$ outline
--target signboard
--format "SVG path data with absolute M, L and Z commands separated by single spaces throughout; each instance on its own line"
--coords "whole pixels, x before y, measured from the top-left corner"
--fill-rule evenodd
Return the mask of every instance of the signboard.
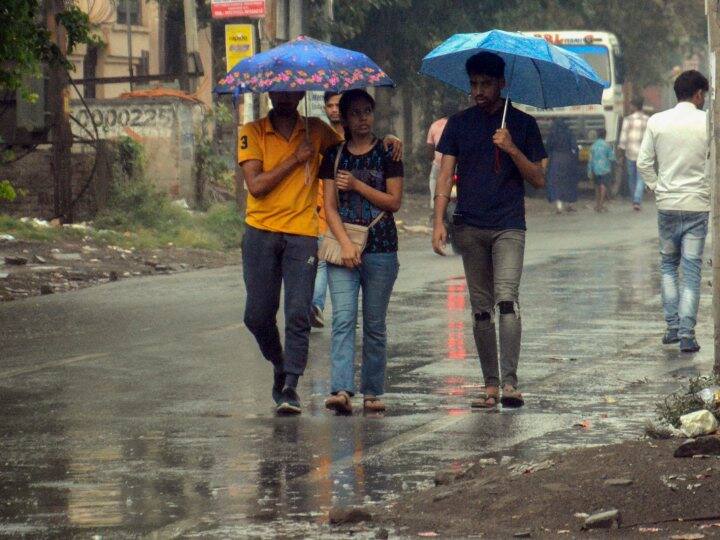
M 227 73 L 240 61 L 254 55 L 255 51 L 254 26 L 250 24 L 225 24 L 225 31 L 226 69 Z
M 317 117 L 327 122 L 324 105 L 324 91 L 308 91 L 304 99 L 308 101 L 307 117 Z M 298 107 L 298 111 L 301 115 L 305 115 L 305 104 L 302 100 Z
M 211 10 L 212 18 L 220 19 L 221 18 L 248 17 L 264 17 L 266 12 L 265 4 L 265 0 L 211 0 Z

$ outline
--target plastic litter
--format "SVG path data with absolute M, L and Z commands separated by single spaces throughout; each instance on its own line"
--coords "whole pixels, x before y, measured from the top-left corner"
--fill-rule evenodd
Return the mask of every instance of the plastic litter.
M 700 410 L 682 416 L 680 417 L 681 429 L 686 436 L 691 437 L 713 433 L 718 429 L 718 422 L 714 415 L 709 410 Z
M 701 399 L 704 403 L 706 407 L 715 408 L 720 402 L 720 386 L 711 386 L 696 393 L 696 396 Z

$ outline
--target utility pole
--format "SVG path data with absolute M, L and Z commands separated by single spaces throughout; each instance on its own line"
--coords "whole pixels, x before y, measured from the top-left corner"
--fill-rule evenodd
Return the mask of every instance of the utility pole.
M 49 76 L 48 93 L 48 102 L 51 122 L 50 137 L 52 145 L 52 168 L 54 183 L 54 214 L 67 223 L 72 223 L 73 219 L 72 196 L 72 169 L 71 158 L 72 136 L 69 114 L 69 98 L 67 74 L 63 65 L 52 65 L 48 67 Z M 54 42 L 58 46 L 63 57 L 67 52 L 67 37 L 65 29 L 56 22 L 56 15 L 65 9 L 65 0 L 46 0 L 45 5 L 46 24 Z
M 197 67 L 194 63 L 199 51 L 198 28 L 196 6 L 195 0 L 183 0 L 184 12 L 184 17 L 186 44 L 186 53 L 184 61 L 185 73 L 191 72 L 196 73 Z M 187 77 L 187 86 L 186 90 L 193 93 L 197 90 L 197 79 L 194 77 Z M 191 57 L 193 62 L 192 70 L 190 65 Z
M 126 19 L 127 37 L 128 59 L 128 73 L 131 80 L 129 81 L 130 91 L 134 90 L 133 89 L 133 84 L 132 80 L 133 74 L 133 63 L 132 40 L 132 27 L 130 11 L 131 9 L 131 2 L 134 0 L 125 0 L 125 5 L 126 9 L 125 11 Z
M 720 76 L 719 70 L 720 46 L 720 21 L 718 13 L 720 6 L 720 0 L 706 0 L 706 9 L 708 21 L 708 32 L 711 74 L 710 119 L 710 158 L 711 162 L 710 172 L 713 184 L 712 242 L 713 294 L 714 342 L 714 373 L 720 376 L 720 196 L 717 173 L 720 169 L 718 162 L 720 155 L 720 102 L 716 87 Z

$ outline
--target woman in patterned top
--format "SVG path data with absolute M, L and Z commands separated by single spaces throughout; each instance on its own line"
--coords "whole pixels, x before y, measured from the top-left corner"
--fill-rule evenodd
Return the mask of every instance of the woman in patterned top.
M 330 149 L 324 155 L 319 175 L 325 182 L 324 200 L 328 225 L 341 245 L 343 266 L 328 264 L 328 279 L 333 309 L 331 348 L 331 394 L 325 406 L 345 415 L 352 412 L 351 397 L 355 394 L 354 373 L 355 339 L 359 292 L 362 288 L 363 338 L 363 358 L 360 390 L 363 395 L 363 408 L 367 411 L 383 411 L 387 408 L 379 398 L 384 392 L 386 357 L 386 315 L 391 292 L 398 273 L 398 236 L 393 214 L 399 210 L 402 198 L 403 166 L 402 161 L 393 161 L 391 155 L 373 133 L 375 101 L 365 90 L 351 90 L 344 93 L 340 101 L 340 111 L 347 141 Z M 370 225 L 382 212 L 383 216 L 369 231 L 367 246 L 362 253 L 350 240 L 342 223 Z M 338 152 L 337 171 L 335 165 Z

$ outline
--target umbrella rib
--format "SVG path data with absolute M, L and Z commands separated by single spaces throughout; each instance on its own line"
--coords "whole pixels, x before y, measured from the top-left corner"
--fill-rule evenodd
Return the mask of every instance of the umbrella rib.
M 543 104 L 543 108 L 548 108 L 547 106 L 547 102 L 545 96 L 544 88 L 542 82 L 542 78 L 540 70 L 536 63 L 535 59 L 531 59 L 531 63 L 535 69 L 538 75 L 541 94 L 541 99 Z

